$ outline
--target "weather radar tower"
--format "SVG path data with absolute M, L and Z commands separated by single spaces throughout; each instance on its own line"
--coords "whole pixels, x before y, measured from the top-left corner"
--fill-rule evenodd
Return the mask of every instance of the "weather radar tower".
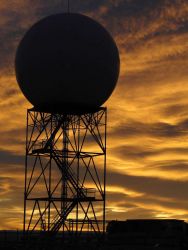
M 30 233 L 40 230 L 51 235 L 59 234 L 80 236 L 84 231 L 89 231 L 99 235 L 105 232 L 106 170 L 106 140 L 107 112 L 106 108 L 100 106 L 109 98 L 115 87 L 119 73 L 119 55 L 117 47 L 113 39 L 103 26 L 87 16 L 73 13 L 63 13 L 49 16 L 34 24 L 25 35 L 18 46 L 15 63 L 17 81 L 23 93 L 33 107 L 27 110 L 26 148 L 25 167 L 24 217 L 24 233 Z

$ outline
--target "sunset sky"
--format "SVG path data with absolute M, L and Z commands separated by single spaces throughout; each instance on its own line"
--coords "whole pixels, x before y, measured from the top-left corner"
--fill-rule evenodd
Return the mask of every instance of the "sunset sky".
M 188 220 L 188 0 L 74 0 L 71 0 L 71 11 L 88 15 L 104 25 L 112 35 L 117 43 L 120 52 L 121 64 L 120 77 L 116 88 L 111 97 L 104 105 L 108 107 L 108 126 L 107 185 L 107 219 L 116 219 L 123 220 L 132 218 L 174 218 Z M 23 214 L 24 166 L 25 142 L 26 109 L 32 107 L 22 94 L 16 82 L 14 70 L 14 61 L 16 49 L 20 40 L 33 23 L 48 15 L 66 11 L 66 0 L 0 0 L 0 137 L 0 229 L 13 229 L 22 228 Z

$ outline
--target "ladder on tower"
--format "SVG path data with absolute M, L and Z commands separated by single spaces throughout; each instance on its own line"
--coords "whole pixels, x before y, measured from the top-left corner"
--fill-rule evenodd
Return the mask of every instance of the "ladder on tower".
M 50 227 L 50 232 L 54 233 L 58 232 L 61 227 L 65 222 L 65 219 L 66 221 L 68 215 L 69 215 L 76 205 L 77 203 L 77 201 L 74 201 L 68 205 L 67 206 L 62 212 L 60 215 L 58 213 L 54 218 L 54 219 L 51 224 Z
M 52 157 L 56 163 L 58 167 L 62 173 L 71 184 L 76 192 L 77 194 L 77 198 L 89 198 L 87 195 L 88 194 L 87 190 L 79 180 L 76 180 L 76 177 L 72 171 L 70 167 L 64 166 L 62 166 L 62 163 L 58 156 L 56 154 L 54 150 L 52 153 Z M 90 198 L 93 198 L 95 197 L 91 196 Z M 94 192 L 96 191 L 93 188 Z
M 53 141 L 58 131 L 61 127 L 63 121 L 59 121 L 56 127 L 49 138 L 46 140 L 42 140 L 41 143 L 42 144 L 34 145 L 33 149 L 33 153 L 45 153 L 50 151 L 52 159 L 54 160 L 57 166 L 61 172 L 62 174 L 71 185 L 73 188 L 75 192 L 71 198 L 69 199 L 69 203 L 67 203 L 65 208 L 59 213 L 56 214 L 50 225 L 50 232 L 54 234 L 58 232 L 67 219 L 68 216 L 81 199 L 81 201 L 88 201 L 95 200 L 95 192 L 96 190 L 92 188 L 85 188 L 83 184 L 77 178 L 68 164 L 64 164 L 61 160 L 63 157 L 62 151 L 56 149 L 53 144 Z M 54 150 L 50 150 L 51 147 Z M 66 198 L 68 197 L 63 197 Z

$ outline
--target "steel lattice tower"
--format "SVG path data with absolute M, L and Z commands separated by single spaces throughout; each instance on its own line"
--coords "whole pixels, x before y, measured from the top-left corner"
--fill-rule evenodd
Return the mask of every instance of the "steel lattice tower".
M 68 235 L 80 237 L 84 231 L 89 231 L 101 236 L 105 231 L 105 202 L 106 196 L 105 192 L 106 178 L 106 134 L 107 112 L 106 108 L 99 108 L 97 111 L 83 114 L 55 113 L 47 113 L 32 109 L 27 110 L 26 154 L 25 165 L 25 183 L 24 206 L 24 233 L 30 233 L 39 230 L 53 236 L 60 232 L 65 237 Z

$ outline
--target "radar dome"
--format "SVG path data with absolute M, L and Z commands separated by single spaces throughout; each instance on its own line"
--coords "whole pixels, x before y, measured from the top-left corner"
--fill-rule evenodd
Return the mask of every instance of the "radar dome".
M 70 13 L 62 13 L 49 16 L 41 20 L 32 26 L 22 39 L 17 50 L 15 62 L 16 78 L 21 89 L 26 98 L 33 104 L 36 109 L 47 110 L 73 108 L 77 109 L 88 108 L 98 108 L 108 99 L 115 87 L 119 74 L 119 69 L 120 65 L 118 49 L 113 39 L 103 26 L 89 17 L 80 14 Z

